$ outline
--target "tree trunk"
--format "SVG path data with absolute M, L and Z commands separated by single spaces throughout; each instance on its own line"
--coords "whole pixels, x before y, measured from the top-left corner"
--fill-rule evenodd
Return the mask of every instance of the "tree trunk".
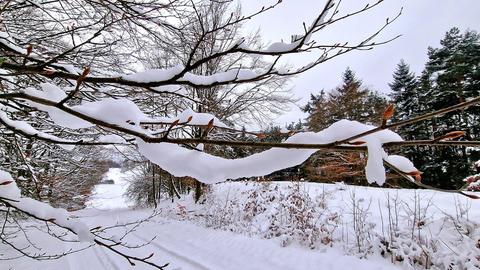
M 155 167 L 151 162 L 152 174 L 152 198 L 154 207 L 157 208 L 156 192 L 155 185 Z
M 195 204 L 196 202 L 197 204 L 200 199 L 203 193 L 202 187 L 202 183 L 196 180 L 195 181 Z

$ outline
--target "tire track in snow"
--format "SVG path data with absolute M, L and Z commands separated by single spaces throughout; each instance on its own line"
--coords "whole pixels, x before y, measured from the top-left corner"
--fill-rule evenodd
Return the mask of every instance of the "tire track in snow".
M 198 238 L 196 242 L 190 239 L 186 241 L 179 240 L 188 246 L 195 249 L 197 253 L 201 253 L 201 255 L 197 255 L 197 257 L 205 259 L 209 258 L 214 260 L 207 260 L 206 265 L 183 255 L 181 255 L 188 251 L 180 247 L 175 249 L 165 247 L 165 245 L 160 245 L 157 243 L 151 242 L 152 245 L 172 255 L 193 266 L 198 267 L 193 269 L 211 270 L 214 269 L 229 269 L 234 265 L 232 269 L 253 269 L 257 270 L 262 269 L 291 270 L 290 268 L 271 260 L 266 259 L 256 254 L 250 254 L 255 260 L 256 265 L 252 268 L 251 261 L 245 260 L 241 258 L 240 259 L 234 256 L 229 256 L 226 260 L 219 251 L 210 249 L 198 243 L 203 240 Z M 150 240 L 137 234 L 133 234 L 136 238 L 146 242 Z M 173 239 L 167 234 L 161 236 L 166 237 L 167 242 Z M 245 251 L 241 249 L 237 251 L 243 252 Z M 175 251 L 177 250 L 182 250 L 179 252 Z M 234 249 L 238 247 L 233 246 Z
M 207 267 L 198 262 L 191 259 L 173 250 L 160 245 L 154 242 L 150 242 L 150 244 L 163 251 L 171 255 L 192 266 L 195 267 L 200 270 L 209 270 L 211 269 Z M 133 236 L 134 236 L 138 239 L 147 242 L 151 241 L 150 240 L 140 236 L 139 235 L 134 233 Z
M 103 248 L 98 248 L 95 246 L 93 247 L 94 253 L 100 263 L 106 268 L 103 269 L 110 269 L 119 270 L 122 268 L 119 268 L 117 264 L 113 261 Z M 101 252 L 104 256 L 102 257 L 105 257 L 108 263 L 111 267 L 106 267 L 105 261 L 106 260 L 102 258 L 101 254 L 98 254 Z

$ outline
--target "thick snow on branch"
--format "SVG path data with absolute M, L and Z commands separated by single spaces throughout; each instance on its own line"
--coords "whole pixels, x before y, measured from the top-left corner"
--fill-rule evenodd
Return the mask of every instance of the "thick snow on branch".
M 53 135 L 38 131 L 26 122 L 22 121 L 18 121 L 9 119 L 6 113 L 1 109 L 5 106 L 0 105 L 0 120 L 6 125 L 16 130 L 28 135 L 35 136 L 48 140 L 56 142 L 63 142 L 74 143 L 74 141 L 64 139 Z M 67 150 L 72 150 L 74 147 L 74 145 L 66 145 L 60 144 L 59 146 Z
M 126 140 L 120 136 L 115 134 L 108 134 L 106 135 L 101 135 L 97 140 L 97 142 L 101 142 L 115 144 L 121 144 L 126 143 Z
M 155 122 L 172 123 L 178 120 L 179 123 L 188 123 L 194 125 L 207 125 L 210 120 L 214 119 L 214 125 L 218 127 L 228 127 L 213 115 L 208 113 L 197 113 L 190 109 L 185 110 L 175 117 L 166 117 L 150 118 L 141 111 L 135 103 L 130 100 L 123 98 L 116 99 L 110 98 L 106 98 L 101 100 L 93 102 L 83 102 L 82 104 L 74 106 L 65 106 L 77 112 L 89 117 L 138 132 L 149 134 L 139 126 L 140 122 L 144 123 Z M 26 101 L 29 105 L 43 111 L 47 112 L 54 123 L 60 126 L 73 129 L 77 129 L 93 127 L 94 124 L 72 115 L 58 108 L 41 104 L 31 101 Z M 57 103 L 67 96 L 63 90 L 52 84 L 44 83 L 40 84 L 42 91 L 31 88 L 26 89 L 25 93 L 31 96 L 37 97 Z M 30 130 L 29 134 L 35 131 Z
M 109 98 L 94 102 L 85 102 L 80 105 L 71 107 L 72 109 L 90 117 L 101 120 L 108 123 L 131 129 L 141 130 L 138 126 L 141 120 L 147 117 L 138 107 L 135 103 L 130 100 L 123 98 L 115 99 Z
M 85 224 L 69 217 L 69 213 L 65 209 L 54 208 L 47 204 L 30 198 L 21 197 L 20 189 L 19 189 L 11 175 L 7 172 L 0 170 L 0 199 L 14 207 L 37 218 L 50 221 L 60 226 L 71 230 L 78 236 L 78 240 L 82 242 L 91 242 L 95 239 L 93 235 Z
M 293 149 L 272 149 L 243 158 L 235 159 L 227 159 L 182 147 L 174 144 L 166 143 L 151 144 L 137 138 L 137 143 L 139 150 L 145 157 L 176 176 L 191 176 L 205 183 L 214 183 L 236 178 L 262 176 L 286 168 L 301 164 L 317 150 Z M 403 141 L 399 135 L 389 130 L 384 130 L 358 139 L 366 142 L 368 149 L 368 157 L 366 169 L 367 178 L 369 182 L 376 182 L 381 185 L 385 182 L 385 169 L 383 165 L 383 158 L 387 156 L 381 145 L 388 142 Z M 354 121 L 342 120 L 335 123 L 328 128 L 317 133 L 309 132 L 296 134 L 289 138 L 285 143 L 310 143 L 325 144 L 346 139 L 354 135 L 373 129 L 375 127 Z M 392 161 L 397 164 L 395 156 Z
M 199 113 L 195 112 L 191 109 L 186 109 L 176 116 L 174 117 L 163 117 L 149 118 L 141 122 L 146 124 L 151 123 L 157 123 L 159 122 L 169 124 L 173 123 L 177 120 L 179 124 L 186 123 L 193 125 L 206 125 L 213 119 L 214 126 L 219 127 L 227 127 L 227 125 L 225 124 L 212 114 L 206 113 Z
M 99 101 L 91 102 L 83 102 L 81 105 L 71 106 L 64 105 L 73 110 L 90 117 L 109 123 L 137 131 L 143 131 L 137 126 L 141 121 L 147 118 L 133 101 L 123 98 L 118 99 L 106 98 Z M 29 105 L 43 111 L 47 112 L 52 120 L 58 125 L 68 128 L 77 129 L 93 127 L 94 124 L 72 115 L 58 108 L 37 103 L 28 100 Z M 25 93 L 31 96 L 37 97 L 57 103 L 67 96 L 65 92 L 57 86 L 48 83 L 44 83 L 40 85 L 43 91 L 39 91 L 32 88 L 26 89 Z
M 15 44 L 8 34 L 5 32 L 1 32 L 0 30 L 0 43 L 1 43 L 9 48 L 14 51 L 15 51 L 20 54 L 27 54 L 27 50 L 16 45 Z
M 69 128 L 74 129 L 87 128 L 93 126 L 93 124 L 79 118 L 75 116 L 69 114 L 55 107 L 45 105 L 30 101 L 26 101 L 29 105 L 38 109 L 39 110 L 44 111 L 48 113 L 50 118 L 58 125 Z M 43 83 L 39 85 L 43 91 L 41 91 L 31 88 L 26 89 L 25 93 L 31 96 L 37 97 L 48 100 L 58 103 L 67 96 L 63 90 L 56 86 L 52 84 L 47 83 Z
M 277 42 L 270 44 L 266 49 L 262 50 L 261 51 L 261 52 L 272 53 L 276 53 L 289 52 L 293 50 L 299 45 L 301 40 L 298 40 L 291 43 Z
M 403 172 L 409 173 L 414 172 L 419 170 L 414 166 L 414 165 L 408 158 L 398 155 L 390 155 L 385 158 L 385 160 L 394 166 L 398 169 Z
M 221 72 L 210 75 L 198 75 L 187 71 L 183 76 L 177 79 L 178 82 L 189 82 L 195 85 L 203 85 L 207 86 L 216 83 L 220 83 L 241 80 L 250 80 L 261 76 L 262 74 L 257 73 L 249 69 L 237 69 L 239 68 Z M 172 79 L 183 71 L 185 67 L 179 66 L 175 66 L 175 67 L 163 69 L 153 69 L 122 76 L 123 79 L 141 83 L 147 83 L 167 81 Z
M 216 83 L 221 83 L 223 82 L 249 80 L 262 76 L 262 73 L 257 73 L 249 69 L 233 69 L 224 72 L 220 72 L 210 75 L 198 75 L 191 73 L 186 73 L 179 81 L 191 82 L 196 85 L 203 85 L 207 86 Z
M 172 79 L 175 76 L 181 73 L 184 69 L 184 66 L 178 65 L 173 67 L 165 69 L 152 69 L 148 70 L 127 75 L 122 76 L 123 79 L 131 81 L 146 83 L 164 81 Z

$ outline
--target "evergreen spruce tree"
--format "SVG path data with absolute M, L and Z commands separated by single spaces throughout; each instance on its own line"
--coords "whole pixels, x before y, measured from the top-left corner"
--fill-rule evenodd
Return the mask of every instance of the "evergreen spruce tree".
M 311 94 L 310 100 L 305 107 L 302 108 L 304 112 L 308 113 L 307 122 L 307 126 L 309 130 L 316 131 L 322 130 L 337 121 L 343 119 L 355 120 L 360 122 L 367 123 L 377 124 L 380 119 L 381 112 L 385 109 L 387 103 L 386 99 L 377 92 L 370 90 L 362 86 L 362 81 L 356 77 L 354 72 L 348 67 L 342 75 L 342 84 L 327 94 L 322 89 L 318 95 Z
M 329 110 L 330 112 L 327 96 L 324 90 L 322 89 L 318 95 L 310 94 L 310 100 L 307 105 L 302 108 L 303 111 L 309 114 L 306 120 L 307 122 L 306 124 L 309 130 L 315 131 L 319 131 L 327 127 L 332 122 L 328 118 Z
M 394 81 L 390 85 L 392 92 L 391 96 L 397 107 L 397 115 L 398 119 L 410 118 L 416 115 L 450 106 L 480 95 L 480 36 L 474 31 L 466 31 L 463 35 L 458 28 L 451 28 L 440 42 L 440 48 L 428 48 L 428 60 L 425 68 L 418 80 L 416 87 L 408 87 L 411 77 L 405 65 L 400 63 L 394 74 Z M 464 147 L 451 148 L 429 147 L 424 146 L 403 149 L 403 153 L 413 160 L 417 166 L 424 172 L 424 182 L 442 188 L 459 188 L 462 184 L 461 180 L 471 172 L 469 164 L 478 154 L 474 149 L 469 151 Z M 477 105 L 463 110 L 451 112 L 441 116 L 406 127 L 402 127 L 398 131 L 406 140 L 435 138 L 453 130 L 461 130 L 466 132 L 466 138 L 470 140 L 478 140 L 480 132 L 480 110 Z
M 402 59 L 397 65 L 396 69 L 393 74 L 393 81 L 389 85 L 391 89 L 390 97 L 392 102 L 395 106 L 395 111 L 392 121 L 399 121 L 411 118 L 421 114 L 422 113 L 423 91 L 428 91 L 430 88 L 425 89 L 420 87 L 420 84 L 414 73 L 410 71 L 409 65 Z M 400 134 L 404 140 L 409 140 L 428 139 L 428 129 L 423 121 L 409 125 L 403 126 L 396 129 L 396 132 Z M 401 154 L 406 156 L 413 161 L 416 166 L 421 167 L 426 164 L 424 152 L 430 152 L 430 150 L 422 146 L 412 146 L 403 148 L 402 147 Z
M 365 104 L 369 91 L 362 86 L 362 81 L 355 77 L 355 73 L 348 67 L 342 75 L 343 84 L 330 93 L 329 92 L 330 112 L 331 123 L 343 119 L 356 120 L 362 122 L 366 122 L 369 117 L 365 111 L 367 104 Z
M 435 98 L 430 99 L 428 104 L 430 108 L 434 110 L 453 105 L 464 101 L 469 98 L 480 96 L 480 35 L 474 31 L 467 31 L 462 35 L 458 28 L 453 28 L 445 34 L 445 38 L 440 42 L 442 47 L 438 48 L 429 48 L 428 53 L 429 59 L 426 65 L 426 69 L 432 77 L 433 85 L 430 95 Z M 438 123 L 434 130 L 436 137 L 454 129 L 466 131 L 469 138 L 475 137 L 479 132 L 479 122 L 480 110 L 477 106 L 473 106 L 465 110 L 458 111 L 447 114 L 439 119 Z
M 411 72 L 408 64 L 402 59 L 398 65 L 393 75 L 393 82 L 389 84 L 391 91 L 390 97 L 396 108 L 393 120 L 401 120 L 406 119 L 417 113 L 419 109 L 420 105 L 420 101 L 419 94 L 417 91 L 417 81 L 414 73 Z M 401 134 L 408 137 L 413 136 L 413 134 L 410 133 L 406 134 Z

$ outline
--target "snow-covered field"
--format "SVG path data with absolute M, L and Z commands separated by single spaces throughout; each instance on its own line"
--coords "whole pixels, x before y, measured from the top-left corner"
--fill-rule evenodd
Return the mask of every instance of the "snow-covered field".
M 477 262 L 465 261 L 480 255 L 480 246 L 475 246 L 480 238 L 480 202 L 450 194 L 421 190 L 399 190 L 326 184 L 252 183 L 237 182 L 214 185 L 209 191 L 203 204 L 194 204 L 190 195 L 174 203 L 163 201 L 159 206 L 160 213 L 141 224 L 122 240 L 132 245 L 152 241 L 149 245 L 127 250 L 135 256 L 147 256 L 153 252 L 152 261 L 162 264 L 170 263 L 167 269 L 362 269 L 410 269 L 409 258 L 424 258 L 429 251 L 439 258 L 427 258 L 439 262 L 452 263 L 451 269 L 475 269 Z M 100 225 L 106 227 L 142 219 L 151 215 L 152 209 L 134 210 L 127 208 L 129 203 L 121 196 L 126 187 L 125 173 L 113 168 L 106 177 L 116 180 L 114 185 L 98 185 L 87 209 L 73 213 L 92 228 Z M 12 260 L 0 261 L 0 269 L 151 269 L 145 265 L 138 264 L 136 268 L 132 268 L 126 260 L 103 248 L 95 246 L 55 260 L 36 261 L 23 257 Z M 86 245 L 56 240 L 38 230 L 30 240 L 39 246 L 46 247 L 42 252 L 53 253 L 75 250 Z M 18 256 L 15 252 L 0 244 L 0 256 L 4 258 Z M 390 245 L 390 252 L 381 253 L 381 236 L 387 242 L 394 239 Z M 110 230 L 112 234 L 123 234 L 127 228 L 121 227 Z M 35 233 L 33 225 L 41 227 L 45 224 L 33 224 L 27 229 Z M 292 220 L 290 214 L 306 213 Z M 403 255 L 394 260 L 392 254 Z M 365 246 L 359 248 L 357 242 Z

